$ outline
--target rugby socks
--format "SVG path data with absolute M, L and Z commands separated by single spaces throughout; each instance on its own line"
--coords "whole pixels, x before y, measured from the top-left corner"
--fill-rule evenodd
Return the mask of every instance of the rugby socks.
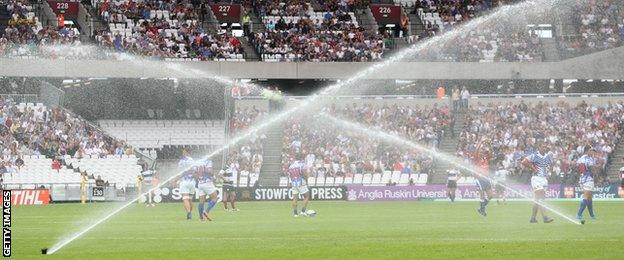
M 187 212 L 187 219 L 189 219 L 189 221 L 192 217 L 192 213 L 191 212 Z
M 589 212 L 591 218 L 596 217 L 594 216 L 593 207 L 593 200 L 588 200 L 587 203 L 587 208 Z
M 198 205 L 198 210 L 200 218 L 201 219 L 203 219 L 203 215 L 205 204 L 206 203 L 203 203 L 199 202 Z
M 216 202 L 212 200 L 208 201 L 208 206 L 206 210 L 206 213 L 209 213 L 211 210 L 216 204 Z
M 532 210 L 532 217 L 530 218 L 535 219 L 536 217 L 539 209 L 539 205 L 538 204 L 534 204 Z
M 579 211 L 578 211 L 577 215 L 578 217 L 582 217 L 582 215 L 584 211 L 587 206 L 588 202 L 586 199 L 583 199 L 580 205 Z
M 480 202 L 480 208 L 481 210 L 485 210 L 485 208 L 489 202 L 489 200 L 487 199 L 482 199 Z
M 293 211 L 294 215 L 298 215 L 298 212 L 296 208 L 294 208 Z
M 455 194 L 449 194 L 449 196 L 452 202 L 454 202 L 455 198 Z

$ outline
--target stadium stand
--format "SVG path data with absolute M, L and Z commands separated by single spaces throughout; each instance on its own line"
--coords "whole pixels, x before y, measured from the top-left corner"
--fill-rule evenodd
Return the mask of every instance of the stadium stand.
M 295 0 L 282 2 L 272 1 L 262 1 L 254 5 L 254 11 L 261 17 L 267 31 L 255 34 L 250 40 L 264 61 L 374 61 L 381 59 L 384 49 L 384 36 L 379 34 L 373 35 L 359 26 L 351 5 L 347 5 L 345 1 L 324 1 L 323 10 L 315 10 L 310 4 Z
M 247 141 L 242 142 L 241 144 L 234 146 L 228 150 L 226 167 L 232 171 L 234 176 L 238 176 L 238 185 L 242 187 L 254 186 L 259 177 L 263 164 L 263 150 L 266 137 L 265 133 L 257 133 Z M 235 111 L 229 122 L 230 123 L 229 130 L 232 135 L 245 131 L 253 123 L 263 118 L 268 113 L 257 108 L 253 107 Z
M 10 99 L 1 101 L 2 106 L 2 142 L 3 164 L 5 164 L 5 183 L 12 184 L 30 184 L 73 183 L 80 180 L 80 172 L 84 172 L 92 177 L 99 175 L 103 177 L 113 185 L 125 186 L 130 183 L 129 179 L 134 177 L 143 170 L 137 164 L 137 159 L 132 148 L 119 141 L 109 137 L 80 118 L 59 108 L 50 109 L 41 103 L 15 103 Z M 53 160 L 59 161 L 52 165 Z M 116 160 L 110 160 L 116 156 Z
M 497 21 L 490 22 L 485 26 L 461 33 L 443 46 L 437 46 L 417 55 L 417 59 L 440 61 L 477 62 L 519 62 L 543 61 L 543 49 L 540 39 L 537 34 L 529 32 L 526 21 Z M 453 1 L 417 0 L 413 4 L 414 10 L 423 24 L 424 30 L 421 40 L 450 30 L 460 24 L 476 17 L 492 8 L 492 1 Z
M 573 57 L 608 49 L 621 46 L 624 39 L 624 3 L 621 1 L 613 1 L 597 0 L 595 1 L 584 1 L 573 3 L 571 8 L 572 24 L 575 30 L 573 34 L 564 36 L 559 42 L 565 57 Z
M 104 158 L 92 158 L 86 157 L 81 159 L 68 157 L 65 158 L 65 163 L 78 170 L 81 172 L 86 172 L 90 175 L 95 176 L 99 176 L 110 183 L 114 184 L 118 187 L 125 187 L 129 185 L 136 185 L 136 176 L 143 171 L 142 166 L 138 164 L 138 158 L 133 154 L 130 155 L 123 155 L 119 156 L 113 155 L 109 155 Z
M 8 188 L 34 188 L 40 185 L 45 185 L 61 183 L 66 184 L 77 184 L 81 182 L 80 174 L 75 172 L 74 170 L 63 166 L 60 169 L 56 170 L 51 167 L 53 160 L 42 155 L 27 155 L 20 158 L 24 161 L 23 166 L 18 168 L 13 166 L 8 162 L 2 162 L 6 172 L 2 174 L 3 183 L 6 184 Z
M 428 175 L 433 173 L 435 165 L 432 157 L 423 153 L 408 149 L 402 149 L 387 145 L 374 138 L 347 131 L 346 134 L 337 134 L 333 127 L 320 127 L 319 122 L 311 122 L 307 120 L 292 120 L 284 130 L 283 154 L 282 158 L 284 170 L 290 165 L 297 154 L 301 154 L 305 159 L 307 165 L 313 169 L 311 173 L 312 181 L 320 186 L 341 185 L 345 183 L 350 183 L 368 185 L 394 185 L 425 184 L 428 180 Z M 448 106 L 429 108 L 413 107 L 398 105 L 388 105 L 376 106 L 371 104 L 355 105 L 342 108 L 334 108 L 328 109 L 328 113 L 337 114 L 341 117 L 358 121 L 368 125 L 374 125 L 392 133 L 398 133 L 426 146 L 436 150 L 444 135 L 448 135 L 450 112 Z
M 575 160 L 580 156 L 585 146 L 590 146 L 597 151 L 598 156 L 601 160 L 601 171 L 595 174 L 596 183 L 600 183 L 606 180 L 606 167 L 616 146 L 621 138 L 624 119 L 624 103 L 620 102 L 606 105 L 591 105 L 583 102 L 577 105 L 561 102 L 554 104 L 541 103 L 531 104 L 479 104 L 472 106 L 466 115 L 466 124 L 459 137 L 457 155 L 467 159 L 472 155 L 477 143 L 491 144 L 490 150 L 492 157 L 491 168 L 496 168 L 501 164 L 512 171 L 512 177 L 521 182 L 527 182 L 531 174 L 521 169 L 520 160 L 524 154 L 531 153 L 535 142 L 545 141 L 548 147 L 555 155 L 555 165 L 553 169 L 554 174 L 558 177 L 557 182 L 576 183 L 579 174 L 574 174 L 577 169 L 574 165 Z
M 202 120 L 100 120 L 99 124 L 108 133 L 120 140 L 124 140 L 135 147 L 140 148 L 162 148 L 166 145 L 207 145 L 212 146 L 223 145 L 224 139 L 224 122 L 221 120 L 206 121 Z
M 96 37 L 96 41 L 102 45 L 114 50 L 139 55 L 161 57 L 170 60 L 213 60 L 244 61 L 243 50 L 240 41 L 230 33 L 212 34 L 207 32 L 199 19 L 199 11 L 191 1 L 175 1 L 171 2 L 155 1 L 147 1 L 137 2 L 125 0 L 117 1 L 102 0 L 97 4 L 98 12 L 109 25 L 108 30 L 100 31 Z
M 81 44 L 79 37 L 80 33 L 77 28 L 67 25 L 56 27 L 49 25 L 43 26 L 39 19 L 35 14 L 35 10 L 29 1 L 10 0 L 6 4 L 6 11 L 2 10 L 5 15 L 9 15 L 6 27 L 0 34 L 4 34 L 0 39 L 0 56 L 36 56 L 55 57 L 60 54 L 60 51 L 49 46 L 77 46 Z M 79 48 L 74 49 L 68 48 L 63 50 L 62 54 L 66 57 L 72 57 L 81 56 L 85 54 L 84 50 Z

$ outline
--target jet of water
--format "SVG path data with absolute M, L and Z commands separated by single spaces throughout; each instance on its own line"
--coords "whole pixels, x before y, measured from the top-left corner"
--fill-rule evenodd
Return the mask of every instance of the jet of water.
M 491 178 L 476 171 L 473 165 L 466 166 L 464 162 L 460 161 L 453 157 L 442 152 L 436 151 L 404 138 L 397 135 L 389 134 L 381 130 L 373 129 L 361 124 L 337 118 L 326 113 L 322 112 L 320 115 L 330 121 L 334 124 L 343 128 L 361 132 L 366 135 L 378 138 L 387 142 L 394 143 L 398 145 L 406 145 L 414 149 L 419 150 L 439 159 L 448 162 L 456 167 L 468 172 L 475 176 L 481 177 L 493 182 Z M 552 208 L 551 206 L 547 205 L 542 201 L 533 199 L 514 189 L 502 183 L 498 183 L 506 189 L 517 195 L 529 200 L 530 200 L 567 220 L 574 224 L 581 224 L 580 222 L 559 211 Z
M 134 203 L 142 197 L 147 195 L 179 177 L 184 172 L 190 170 L 192 166 L 189 166 L 179 173 L 169 177 L 154 187 L 132 199 L 100 219 L 91 224 L 84 229 L 59 242 L 48 249 L 47 254 L 52 254 L 91 230 Z M 240 135 L 232 139 L 227 143 L 212 152 L 201 159 L 200 161 L 209 159 L 213 157 L 241 141 L 250 137 L 256 132 L 258 127 L 250 129 L 241 135 Z M 259 127 L 266 127 L 263 123 Z
M 501 16 L 528 10 L 538 10 L 548 3 L 558 2 L 560 0 L 540 0 L 523 2 L 513 5 L 504 6 L 487 15 L 472 20 L 444 34 L 430 38 L 415 44 L 391 57 L 383 62 L 377 63 L 357 73 L 350 78 L 328 87 L 312 95 L 296 106 L 278 113 L 274 115 L 270 115 L 266 121 L 253 126 L 246 132 L 232 139 L 224 145 L 205 157 L 203 159 L 208 159 L 236 144 L 241 141 L 250 137 L 254 133 L 265 129 L 272 125 L 279 123 L 286 119 L 291 115 L 304 110 L 310 111 L 310 108 L 322 106 L 322 98 L 336 94 L 340 90 L 350 86 L 354 86 L 357 82 L 370 74 L 376 73 L 391 64 L 405 59 L 424 49 L 446 42 L 460 34 L 465 33 L 473 29 L 486 22 Z M 136 198 L 117 209 L 82 230 L 63 240 L 49 249 L 48 254 L 54 253 L 121 211 L 137 200 L 142 196 L 148 194 L 151 190 L 140 195 Z M 172 176 L 164 181 L 152 190 L 162 186 L 175 179 L 185 171 L 183 171 Z

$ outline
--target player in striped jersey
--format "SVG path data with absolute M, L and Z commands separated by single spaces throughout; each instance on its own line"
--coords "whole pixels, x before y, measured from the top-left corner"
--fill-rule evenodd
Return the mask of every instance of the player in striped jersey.
M 155 205 L 153 201 L 153 195 L 151 190 L 154 186 L 154 171 L 148 170 L 141 173 L 142 179 L 141 177 L 142 183 L 142 188 L 144 192 L 149 192 L 145 195 L 147 195 L 146 206 L 150 206 L 154 207 Z
M 223 186 L 223 204 L 226 211 L 231 211 L 235 212 L 240 210 L 235 206 L 236 198 L 236 193 L 234 187 L 234 183 L 236 179 L 236 177 L 230 169 L 225 169 L 227 170 L 222 170 L 220 174 L 222 175 L 224 179 Z M 229 209 L 227 203 L 230 202 L 231 208 L 232 209 Z
M 554 220 L 546 215 L 545 208 L 540 205 L 545 200 L 545 189 L 548 184 L 549 168 L 553 162 L 553 154 L 548 151 L 547 153 L 545 144 L 541 143 L 537 145 L 538 150 L 536 152 L 528 156 L 523 160 L 523 164 L 528 167 L 533 169 L 534 173 L 531 179 L 531 184 L 533 188 L 535 201 L 533 207 L 530 223 L 537 223 L 536 217 L 538 212 L 541 212 L 544 223 L 550 223 Z
M 289 166 L 288 173 L 292 187 L 291 189 L 293 194 L 292 207 L 295 218 L 299 216 L 298 209 L 298 198 L 300 194 L 304 196 L 303 206 L 301 211 L 301 215 L 307 216 L 306 209 L 309 202 L 309 191 L 306 180 L 307 178 L 305 170 L 305 163 L 300 159 L 301 155 L 297 155 L 296 160 Z
M 494 179 L 496 184 L 495 187 L 495 191 L 497 198 L 497 204 L 500 204 L 502 199 L 503 204 L 506 204 L 506 199 L 505 188 L 504 186 L 506 182 L 506 179 L 509 174 L 509 170 L 505 169 L 501 162 L 500 164 L 499 162 L 499 168 L 494 174 Z
M 447 181 L 447 192 L 449 199 L 450 197 L 451 202 L 454 202 L 456 193 L 457 185 L 457 181 L 459 177 L 460 173 L 456 168 L 447 171 L 448 178 Z
M 583 199 L 581 202 L 576 218 L 582 221 L 583 217 L 583 213 L 586 207 L 587 208 L 591 218 L 596 219 L 593 209 L 593 197 L 594 181 L 592 172 L 592 168 L 596 166 L 595 152 L 590 146 L 586 146 L 584 150 L 585 154 L 580 157 L 576 162 L 578 168 L 581 175 L 579 180 L 579 184 L 583 191 Z

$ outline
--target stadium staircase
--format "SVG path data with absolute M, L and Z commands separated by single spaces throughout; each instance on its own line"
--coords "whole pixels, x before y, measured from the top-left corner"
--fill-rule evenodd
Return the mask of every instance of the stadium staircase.
M 354 14 L 358 23 L 360 27 L 365 29 L 365 31 L 370 33 L 374 35 L 378 32 L 378 25 L 370 9 L 368 8 L 363 8 L 365 9 L 361 9 L 355 10 Z
M 87 2 L 80 3 L 90 15 L 93 22 L 93 31 L 95 32 L 101 30 L 105 30 L 109 28 L 108 22 L 103 19 L 101 15 L 99 15 L 97 6 L 92 6 L 91 3 Z M 94 35 L 89 35 L 89 37 L 94 37 Z M 90 42 L 94 39 L 89 39 Z M 83 41 L 82 37 L 80 41 Z
M 453 130 L 455 134 L 455 137 L 450 136 L 450 133 L 447 133 L 447 136 L 443 137 L 438 150 L 446 154 L 453 155 L 457 152 L 457 146 L 459 138 L 459 134 L 464 127 L 465 121 L 465 113 L 461 112 L 454 113 L 455 121 Z M 446 161 L 436 160 L 436 166 L 434 171 L 434 175 L 429 178 L 430 182 L 435 184 L 439 184 L 446 183 L 447 177 L 446 171 L 454 167 Z
M 0 7 L 0 36 L 3 35 L 4 35 L 6 27 L 8 27 L 8 22 L 10 19 L 10 14 L 7 12 L 5 4 L 1 4 Z
M 220 24 L 211 8 L 207 6 L 206 11 L 206 13 L 202 22 L 204 29 L 211 33 L 216 33 L 220 28 Z
M 544 38 L 545 39 L 541 39 L 542 47 L 542 52 L 544 56 L 544 61 L 551 62 L 556 61 L 560 61 L 561 59 L 557 41 L 553 38 L 548 39 Z
M 624 139 L 623 139 L 619 141 L 619 142 L 616 146 L 613 152 L 611 159 L 611 163 L 607 166 L 606 171 L 607 175 L 613 183 L 620 180 L 619 171 L 620 168 L 624 167 Z
M 324 8 L 322 4 L 317 0 L 312 0 L 310 1 L 309 2 L 310 6 L 312 7 L 314 11 L 322 11 Z
M 412 13 L 413 11 L 413 7 L 405 7 L 408 14 L 411 30 L 411 35 L 416 35 L 420 36 L 424 34 L 425 30 L 424 24 L 423 22 L 417 14 L 416 12 Z
M 273 127 L 267 130 L 265 142 L 263 145 L 263 163 L 261 169 L 261 173 L 259 179 L 260 186 L 278 186 L 280 177 L 282 176 L 282 163 L 283 129 L 281 124 L 275 124 Z
M 259 56 L 255 49 L 250 42 L 249 42 L 247 37 L 237 37 L 240 41 L 244 51 L 244 57 L 246 61 L 259 61 Z
M 252 10 L 254 9 L 246 9 L 251 18 L 251 31 L 254 33 L 259 33 L 264 32 L 266 28 L 259 16 Z

